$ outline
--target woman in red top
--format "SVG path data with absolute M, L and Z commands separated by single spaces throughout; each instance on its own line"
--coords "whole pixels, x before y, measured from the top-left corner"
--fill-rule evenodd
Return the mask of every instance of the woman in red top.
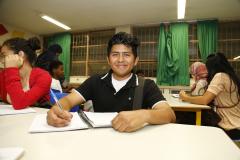
M 49 101 L 49 93 L 51 82 L 51 77 L 48 72 L 43 70 L 39 68 L 33 68 L 33 66 L 37 57 L 35 51 L 40 48 L 39 42 L 37 43 L 36 39 L 32 39 L 26 40 L 22 38 L 13 38 L 4 42 L 1 49 L 1 54 L 3 54 L 5 58 L 5 69 L 0 72 L 0 95 L 2 100 L 9 103 L 13 105 L 14 109 L 22 109 L 31 106 L 36 105 L 40 105 Z

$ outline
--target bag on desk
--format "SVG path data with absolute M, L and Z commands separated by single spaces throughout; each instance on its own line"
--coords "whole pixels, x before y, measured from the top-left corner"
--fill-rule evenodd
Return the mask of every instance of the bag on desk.
M 221 121 L 221 117 L 212 109 L 214 108 L 212 108 L 208 110 L 203 110 L 202 113 L 202 125 L 209 126 L 217 126 L 220 121 Z

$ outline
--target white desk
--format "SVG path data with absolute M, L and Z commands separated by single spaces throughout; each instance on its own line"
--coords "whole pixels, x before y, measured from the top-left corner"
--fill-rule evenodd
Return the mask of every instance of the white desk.
M 34 117 L 38 113 L 32 113 L 31 114 L 4 116 L 0 116 L 0 147 L 12 147 L 17 146 L 25 148 L 25 153 L 21 160 L 73 160 L 77 159 L 88 160 L 127 160 L 131 159 L 142 160 L 151 160 L 155 159 L 164 160 L 240 160 L 240 151 L 237 147 L 223 131 L 217 128 L 209 127 L 187 125 L 175 124 L 148 126 L 138 132 L 130 133 L 120 133 L 115 131 L 111 128 L 104 128 L 72 131 L 64 132 L 29 134 L 28 131 Z
M 170 94 L 164 94 L 164 96 L 166 99 L 168 103 L 173 109 L 173 110 L 177 111 L 181 111 L 196 112 L 196 125 L 201 125 L 201 111 L 204 109 L 210 109 L 210 106 L 206 105 L 199 105 L 186 102 L 181 101 L 179 98 L 175 98 Z

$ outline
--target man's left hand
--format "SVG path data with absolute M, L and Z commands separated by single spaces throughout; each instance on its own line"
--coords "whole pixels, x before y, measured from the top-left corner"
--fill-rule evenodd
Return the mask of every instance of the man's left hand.
M 148 115 L 148 111 L 146 110 L 138 110 L 134 111 L 123 111 L 118 114 L 112 121 L 112 127 L 116 130 L 120 132 L 132 132 L 144 127 L 144 126 L 147 122 Z

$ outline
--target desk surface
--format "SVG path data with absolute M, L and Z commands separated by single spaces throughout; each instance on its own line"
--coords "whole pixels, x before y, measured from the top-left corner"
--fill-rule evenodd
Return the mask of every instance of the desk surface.
M 202 105 L 194 104 L 186 102 L 181 101 L 179 98 L 175 98 L 171 96 L 173 95 L 169 94 L 164 94 L 164 96 L 166 99 L 169 105 L 173 108 L 188 108 L 192 107 L 190 108 L 201 109 L 210 109 L 210 106 L 206 105 Z
M 120 133 L 115 131 L 111 128 L 104 128 L 83 130 L 63 132 L 42 133 L 34 134 L 27 133 L 33 119 L 37 113 L 31 113 L 29 114 L 0 116 L 0 147 L 22 147 L 25 149 L 25 153 L 21 160 L 45 160 L 55 159 L 60 160 L 75 159 L 94 160 L 98 159 L 103 160 L 126 160 L 130 159 L 143 160 L 150 159 L 173 160 L 240 160 L 240 151 L 237 147 L 220 128 L 185 125 L 175 124 L 148 126 L 138 132 L 130 133 Z M 40 112 L 46 112 L 46 110 L 40 109 L 36 109 Z
M 157 86 L 161 89 L 165 89 L 176 90 L 180 91 L 181 90 L 185 90 L 190 91 L 191 89 L 191 87 L 189 86 L 167 86 L 159 85 Z

